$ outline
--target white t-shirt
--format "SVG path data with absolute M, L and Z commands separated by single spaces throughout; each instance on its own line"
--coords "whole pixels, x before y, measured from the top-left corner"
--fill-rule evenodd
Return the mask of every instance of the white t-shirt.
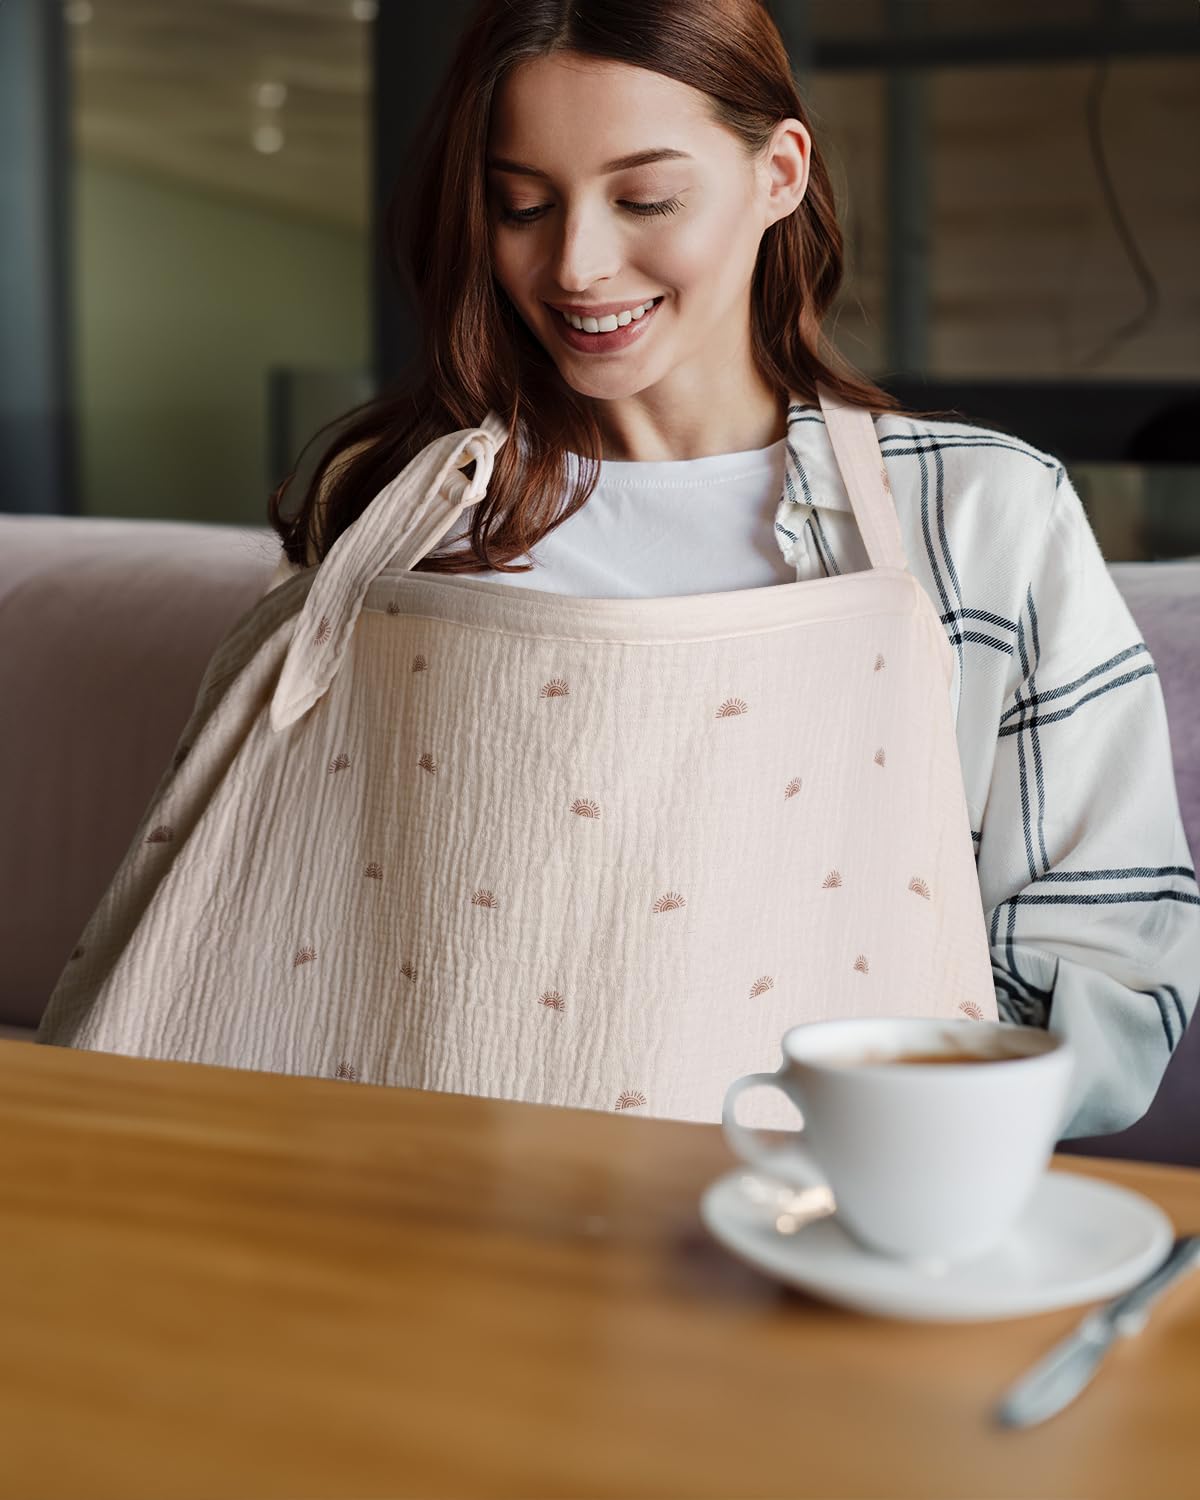
M 582 508 L 536 544 L 528 558 L 536 565 L 529 573 L 480 572 L 467 575 L 474 579 L 592 598 L 633 598 L 720 592 L 796 581 L 796 566 L 785 561 L 771 529 L 785 474 L 786 438 L 764 448 L 674 461 L 602 461 L 597 486 Z M 473 507 L 467 507 L 434 551 L 443 552 L 468 531 Z M 571 479 L 582 467 L 576 454 L 565 455 Z

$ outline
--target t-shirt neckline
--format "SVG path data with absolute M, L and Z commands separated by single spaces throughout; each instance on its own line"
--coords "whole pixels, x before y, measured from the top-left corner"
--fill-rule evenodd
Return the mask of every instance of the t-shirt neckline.
M 668 485 L 687 486 L 756 475 L 773 471 L 784 456 L 787 441 L 786 436 L 760 449 L 721 453 L 680 460 L 601 460 L 599 482 L 618 483 L 624 485 L 652 484 L 657 487 Z M 567 450 L 565 456 L 569 468 L 575 472 L 582 466 L 579 454 Z

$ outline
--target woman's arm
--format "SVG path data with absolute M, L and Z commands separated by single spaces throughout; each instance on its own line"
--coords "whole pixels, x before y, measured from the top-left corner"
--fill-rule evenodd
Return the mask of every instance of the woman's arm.
M 1077 1052 L 1076 1075 L 1062 1137 L 1108 1134 L 1126 1128 L 1145 1113 L 1196 1004 L 1200 977 L 1200 896 L 1178 806 L 1164 698 L 1153 660 L 1110 573 L 1077 494 L 1063 468 L 1047 472 L 1055 490 L 1019 620 L 1013 689 L 1002 711 L 977 860 L 1000 1018 L 1045 1027 L 1068 1038 Z

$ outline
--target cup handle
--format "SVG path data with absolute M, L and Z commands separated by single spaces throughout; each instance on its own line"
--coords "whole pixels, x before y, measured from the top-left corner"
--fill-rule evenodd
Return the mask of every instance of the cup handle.
M 790 1098 L 781 1081 L 784 1067 L 773 1073 L 765 1072 L 746 1075 L 735 1080 L 728 1088 L 722 1108 L 722 1125 L 727 1142 L 735 1153 L 749 1164 L 759 1167 L 769 1176 L 800 1188 L 831 1187 L 816 1160 L 803 1141 L 805 1133 L 803 1127 L 794 1132 L 792 1139 L 784 1146 L 769 1149 L 762 1144 L 753 1129 L 738 1122 L 736 1118 L 736 1100 L 743 1091 L 758 1086 L 778 1087 Z

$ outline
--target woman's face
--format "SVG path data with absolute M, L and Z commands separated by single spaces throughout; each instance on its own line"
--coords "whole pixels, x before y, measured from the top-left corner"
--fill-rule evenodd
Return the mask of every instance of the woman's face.
M 708 118 L 705 96 L 670 78 L 626 64 L 562 53 L 521 64 L 506 77 L 494 100 L 487 156 L 488 209 L 494 272 L 503 290 L 571 387 L 585 395 L 608 400 L 634 395 L 669 378 L 673 384 L 719 391 L 723 383 L 712 375 L 750 366 L 749 299 L 752 276 L 763 231 L 798 205 L 807 183 L 809 136 L 798 120 L 783 121 L 760 163 L 751 162 L 733 134 Z M 595 314 L 620 313 L 614 333 L 574 332 L 558 309 L 574 304 Z M 662 159 L 614 168 L 616 159 L 643 152 L 664 152 Z M 658 304 L 639 318 L 626 316 L 652 298 Z

